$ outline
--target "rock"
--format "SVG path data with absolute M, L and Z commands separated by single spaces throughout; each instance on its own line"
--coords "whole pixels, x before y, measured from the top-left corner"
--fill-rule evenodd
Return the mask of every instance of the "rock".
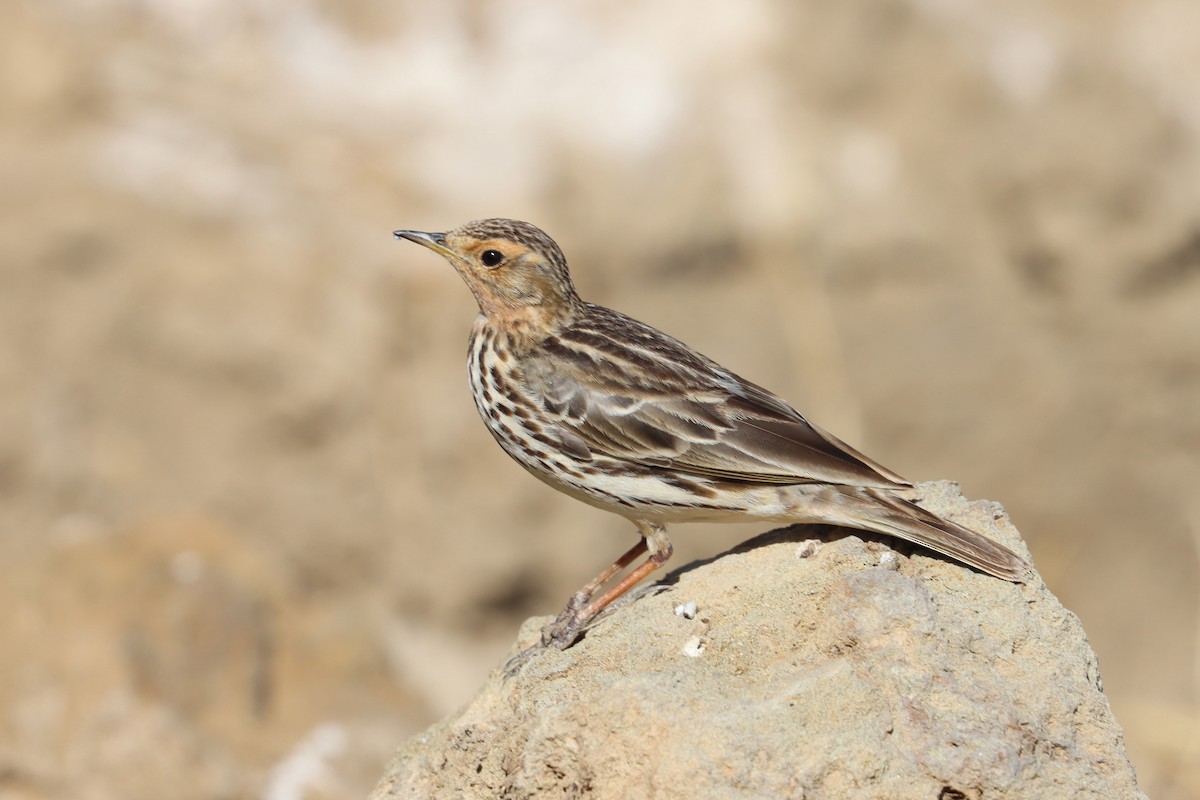
M 904 798 L 1001 800 L 1005 798 L 1143 798 L 1101 684 L 1096 657 L 1077 618 L 1060 604 L 1036 574 L 1022 585 L 995 579 L 894 541 L 839 529 L 797 526 L 769 532 L 711 561 L 689 565 L 667 578 L 668 588 L 643 597 L 600 620 L 574 648 L 540 652 L 507 679 L 498 668 L 469 705 L 401 746 L 372 800 L 408 798 Z M 923 484 L 925 506 L 1021 550 L 1019 535 L 997 503 L 965 501 L 953 483 Z M 512 653 L 534 641 L 545 619 L 528 620 Z M 674 611 L 692 601 L 698 606 L 694 620 Z

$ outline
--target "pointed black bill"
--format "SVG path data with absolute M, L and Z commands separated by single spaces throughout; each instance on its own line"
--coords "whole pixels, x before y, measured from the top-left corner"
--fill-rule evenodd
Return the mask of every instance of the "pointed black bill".
M 452 251 L 447 247 L 444 233 L 435 233 L 410 230 L 398 230 L 393 232 L 395 238 L 408 240 L 426 247 L 445 256 L 453 255 Z

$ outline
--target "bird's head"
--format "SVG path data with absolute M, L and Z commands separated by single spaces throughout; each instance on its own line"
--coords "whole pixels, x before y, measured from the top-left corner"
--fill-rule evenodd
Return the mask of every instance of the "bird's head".
M 572 320 L 583 306 L 573 286 L 564 255 L 558 245 L 543 231 L 529 223 L 505 219 L 487 219 L 468 223 L 446 233 L 432 233 L 408 230 L 394 231 L 394 237 L 415 242 L 440 254 L 450 262 L 471 290 L 483 314 L 498 324 L 526 324 L 549 331 Z

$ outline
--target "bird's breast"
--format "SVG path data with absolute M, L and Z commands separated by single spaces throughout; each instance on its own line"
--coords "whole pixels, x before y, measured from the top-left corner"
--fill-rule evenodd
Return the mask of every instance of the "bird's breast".
M 504 334 L 484 325 L 477 325 L 470 344 L 468 362 L 468 376 L 478 412 L 495 439 L 508 454 L 528 469 L 554 480 L 568 480 L 577 475 L 581 454 L 570 452 L 555 435 L 555 427 L 546 410 L 544 399 L 531 389 L 523 379 L 520 361 Z
M 683 520 L 722 519 L 731 512 L 744 510 L 744 502 L 734 507 L 724 491 L 703 476 L 688 476 L 591 451 L 584 442 L 564 428 L 562 415 L 551 410 L 554 398 L 547 398 L 530 385 L 541 385 L 544 381 L 525 381 L 521 354 L 512 349 L 504 333 L 480 323 L 472 334 L 468 357 L 468 375 L 477 410 L 494 438 L 512 458 L 540 479 L 563 492 L 598 507 L 636 519 Z M 768 486 L 762 504 L 775 501 L 776 489 Z

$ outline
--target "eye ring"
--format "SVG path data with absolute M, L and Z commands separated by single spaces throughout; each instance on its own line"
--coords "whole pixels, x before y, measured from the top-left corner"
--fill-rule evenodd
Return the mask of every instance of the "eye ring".
M 494 249 L 490 249 L 483 252 L 480 257 L 482 264 L 487 267 L 497 267 L 504 259 L 504 253 Z

